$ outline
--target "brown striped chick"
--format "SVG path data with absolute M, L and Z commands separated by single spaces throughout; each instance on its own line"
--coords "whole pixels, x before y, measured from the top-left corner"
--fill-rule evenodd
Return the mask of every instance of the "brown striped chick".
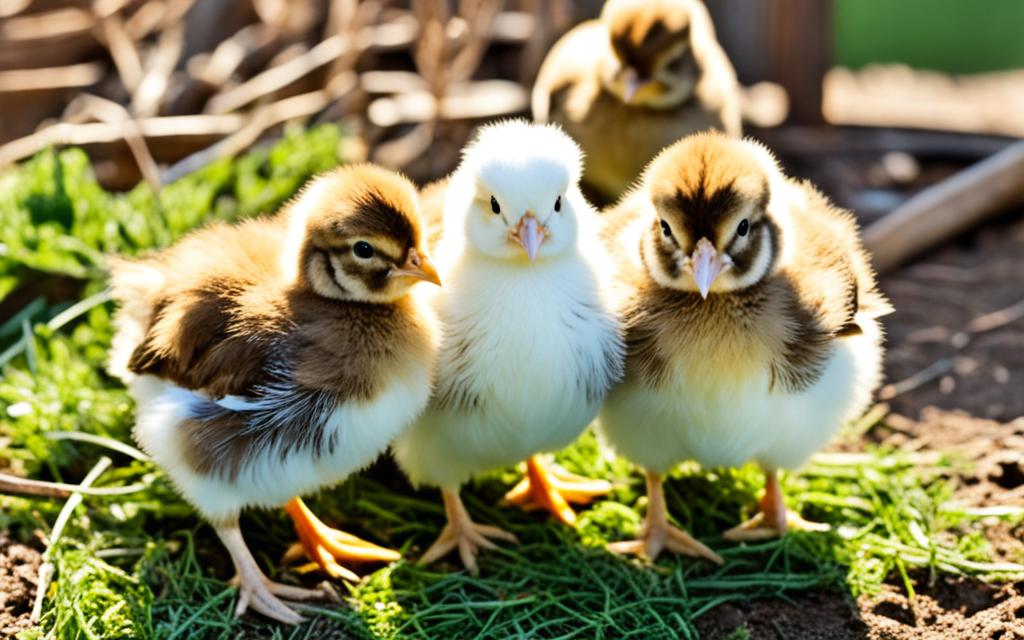
M 842 423 L 862 413 L 879 381 L 883 350 L 879 317 L 891 309 L 879 290 L 852 215 L 835 207 L 809 184 L 785 177 L 768 151 L 758 144 L 713 133 L 692 135 L 663 150 L 647 169 L 637 187 L 607 214 L 605 237 L 615 257 L 619 274 L 619 304 L 627 334 L 628 355 L 625 381 L 611 392 L 599 416 L 603 433 L 615 450 L 645 468 L 649 499 L 647 514 L 639 539 L 615 544 L 612 549 L 655 557 L 663 549 L 719 560 L 717 554 L 668 522 L 662 488 L 662 476 L 681 461 L 696 459 L 703 467 L 738 466 L 755 460 L 766 473 L 766 489 L 757 517 L 725 533 L 728 540 L 754 540 L 779 535 L 789 528 L 820 529 L 786 510 L 775 472 L 799 466 L 826 443 Z
M 295 497 L 334 484 L 373 461 L 424 408 L 430 392 L 437 337 L 432 313 L 410 293 L 414 284 L 425 280 L 439 285 L 438 276 L 424 249 L 417 192 L 408 180 L 384 169 L 365 165 L 338 169 L 318 177 L 277 214 L 232 225 L 212 224 L 147 259 L 112 262 L 112 294 L 120 303 L 110 368 L 127 383 L 137 403 L 136 439 L 172 479 L 180 492 L 213 525 L 232 558 L 240 583 L 239 615 L 248 607 L 282 622 L 297 623 L 303 619 L 279 599 L 306 599 L 319 593 L 271 582 L 258 567 L 238 527 L 242 508 L 287 506 L 306 551 L 336 574 L 356 578 L 334 559 L 356 562 L 397 560 L 398 554 L 323 525 Z
M 711 128 L 739 137 L 741 130 L 738 84 L 732 66 L 717 41 L 708 12 L 699 0 L 608 0 L 599 18 L 578 25 L 555 44 L 543 63 L 532 93 L 533 117 L 539 122 L 557 122 L 579 143 L 587 159 L 583 180 L 597 200 L 612 201 L 619 197 L 660 150 L 685 135 Z

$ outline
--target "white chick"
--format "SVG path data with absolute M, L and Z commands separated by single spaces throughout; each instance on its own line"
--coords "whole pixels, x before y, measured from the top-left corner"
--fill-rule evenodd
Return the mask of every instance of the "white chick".
M 578 437 L 595 416 L 611 386 L 621 377 L 624 350 L 618 326 L 602 290 L 610 278 L 601 274 L 611 264 L 596 233 L 596 213 L 579 191 L 582 158 L 578 146 L 556 126 L 509 121 L 483 128 L 464 153 L 463 161 L 450 179 L 444 201 L 443 236 L 434 253 L 442 257 L 438 265 L 447 288 L 434 302 L 443 328 L 435 391 L 426 413 L 394 445 L 395 458 L 414 484 L 437 486 L 442 490 L 448 522 L 438 541 L 421 558 L 424 563 L 438 559 L 457 547 L 464 565 L 475 573 L 477 549 L 494 547 L 488 537 L 514 541 L 510 532 L 473 522 L 459 498 L 459 487 L 477 473 L 527 460 L 528 477 L 506 496 L 513 503 L 546 509 L 570 525 L 576 516 L 567 502 L 585 502 L 610 490 L 608 482 L 587 480 L 541 463 L 535 454 L 564 448 Z

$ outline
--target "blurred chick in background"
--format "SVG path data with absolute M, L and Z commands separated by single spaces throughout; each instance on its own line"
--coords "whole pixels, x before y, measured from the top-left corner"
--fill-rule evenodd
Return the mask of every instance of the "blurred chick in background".
M 712 128 L 738 137 L 741 133 L 738 84 L 732 66 L 717 41 L 708 12 L 699 0 L 608 0 L 598 19 L 584 22 L 563 36 L 548 54 L 540 70 L 532 95 L 533 117 L 539 122 L 558 122 L 580 145 L 587 161 L 583 179 L 595 201 L 612 202 L 619 197 L 661 149 L 688 134 Z
M 778 535 L 788 528 L 820 529 L 785 509 L 776 470 L 798 467 L 829 440 L 841 425 L 864 410 L 880 380 L 883 348 L 878 317 L 891 310 L 879 290 L 852 215 L 835 207 L 808 183 L 785 178 L 770 153 L 756 143 L 729 138 L 717 132 L 693 135 L 664 150 L 649 166 L 637 188 L 608 213 L 605 235 L 620 273 L 619 300 L 628 347 L 625 381 L 611 392 L 599 418 L 602 431 L 616 451 L 645 468 L 649 502 L 640 539 L 614 544 L 613 549 L 656 557 L 662 549 L 722 560 L 690 535 L 668 524 L 662 485 L 664 474 L 684 460 L 695 459 L 704 467 L 739 466 L 754 460 L 765 470 L 766 488 L 757 517 L 725 533 L 728 540 L 755 540 Z
M 409 294 L 414 283 L 440 282 L 424 248 L 417 195 L 410 181 L 385 169 L 365 165 L 340 169 L 316 178 L 278 214 L 233 225 L 212 224 L 150 258 L 112 263 L 112 295 L 120 303 L 110 369 L 128 384 L 138 406 L 134 437 L 168 474 L 184 497 L 212 524 L 232 557 L 240 587 L 238 614 L 248 607 L 284 623 L 298 623 L 303 619 L 279 599 L 307 599 L 321 593 L 269 581 L 258 566 L 239 530 L 239 513 L 245 507 L 277 507 L 285 503 L 308 554 L 334 575 L 357 578 L 334 559 L 356 562 L 397 560 L 400 555 L 324 525 L 295 496 L 334 484 L 373 461 L 427 404 L 438 337 L 432 313 Z
M 396 460 L 414 484 L 441 487 L 448 524 L 420 562 L 429 563 L 457 548 L 464 566 L 475 573 L 479 548 L 494 548 L 490 538 L 514 541 L 513 535 L 496 527 L 474 523 L 459 496 L 460 486 L 477 473 L 527 460 L 527 477 L 505 497 L 527 508 L 544 508 L 569 525 L 576 517 L 566 502 L 586 502 L 612 488 L 607 482 L 583 479 L 541 461 L 536 454 L 564 448 L 577 438 L 595 416 L 611 385 L 621 376 L 623 350 L 618 327 L 603 292 L 609 260 L 596 234 L 596 214 L 579 191 L 580 149 L 555 126 L 510 121 L 484 127 L 464 152 L 463 160 L 448 182 L 431 185 L 421 197 L 443 208 L 444 231 L 436 253 L 447 288 L 433 299 L 443 331 L 435 391 L 426 413 L 394 445 Z M 429 220 L 442 217 L 428 211 Z

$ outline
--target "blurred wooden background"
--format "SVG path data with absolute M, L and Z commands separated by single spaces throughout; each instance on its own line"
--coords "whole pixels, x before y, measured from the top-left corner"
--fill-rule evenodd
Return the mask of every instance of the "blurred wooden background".
M 110 187 L 127 188 L 142 178 L 157 186 L 218 157 L 236 154 L 289 121 L 341 120 L 363 135 L 370 158 L 428 180 L 449 170 L 470 129 L 483 118 L 528 114 L 528 92 L 541 61 L 553 41 L 573 25 L 600 13 L 600 0 L 461 0 L 457 2 L 318 0 L 6 0 L 0 12 L 0 166 L 22 159 L 49 144 L 81 144 L 95 158 L 100 179 Z M 777 82 L 793 95 L 791 120 L 808 124 L 821 123 L 821 78 L 830 65 L 829 2 L 818 0 L 712 0 L 708 3 L 743 83 Z
M 55 144 L 82 145 L 95 161 L 98 177 L 109 188 L 128 189 L 141 179 L 157 187 L 217 158 L 233 156 L 280 131 L 284 125 L 340 121 L 363 141 L 347 151 L 404 170 L 418 180 L 429 180 L 450 171 L 469 132 L 482 120 L 528 114 L 528 95 L 535 73 L 552 42 L 573 25 L 600 13 L 599 0 L 4 0 L 0 4 L 0 169 Z M 900 41 L 886 14 L 911 11 L 874 0 L 862 5 L 853 0 L 706 0 L 721 40 L 746 88 L 744 106 L 748 131 L 770 143 L 797 171 L 827 182 L 838 174 L 814 175 L 822 153 L 933 153 L 974 161 L 1006 146 L 1008 135 L 1024 135 L 1024 76 L 1020 70 L 970 78 L 892 67 L 853 70 L 835 69 L 837 51 L 855 61 L 866 55 L 854 45 L 878 31 L 876 46 L 888 52 Z M 956 41 L 928 42 L 927 33 L 948 33 L 962 14 L 940 23 L 909 24 L 917 48 L 903 55 L 954 68 Z M 1016 49 L 996 35 L 1004 49 L 964 62 L 971 68 L 1013 63 Z M 879 212 L 893 203 L 847 199 L 845 183 L 828 190 L 847 205 Z M 1000 20 L 974 8 L 975 21 L 989 29 Z M 907 0 L 926 18 L 926 0 Z M 853 133 L 826 125 L 868 125 Z M 986 135 L 950 135 L 946 130 Z

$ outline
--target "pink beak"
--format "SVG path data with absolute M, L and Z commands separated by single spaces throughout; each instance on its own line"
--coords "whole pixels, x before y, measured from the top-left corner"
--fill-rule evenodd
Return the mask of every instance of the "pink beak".
M 697 243 L 694 251 L 690 259 L 690 265 L 694 280 L 702 297 L 706 299 L 713 283 L 720 273 L 733 264 L 732 259 L 727 255 L 719 253 L 708 239 L 702 237 Z
M 512 236 L 518 241 L 525 251 L 531 262 L 535 261 L 539 251 L 540 246 L 544 239 L 545 231 L 540 225 L 535 216 L 531 213 L 527 213 L 520 221 L 518 226 Z

